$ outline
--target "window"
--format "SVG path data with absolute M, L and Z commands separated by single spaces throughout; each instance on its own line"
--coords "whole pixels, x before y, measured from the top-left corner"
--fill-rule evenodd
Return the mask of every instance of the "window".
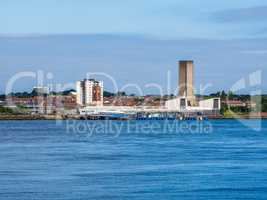
M 219 99 L 214 99 L 213 106 L 214 109 L 219 109 Z
M 185 108 L 186 106 L 186 99 L 180 99 L 180 106 L 181 108 Z

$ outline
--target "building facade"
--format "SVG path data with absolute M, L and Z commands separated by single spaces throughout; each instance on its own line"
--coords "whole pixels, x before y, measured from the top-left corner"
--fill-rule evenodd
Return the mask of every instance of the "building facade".
M 81 106 L 102 106 L 103 104 L 103 82 L 101 81 L 97 81 L 93 79 L 86 79 L 82 81 L 78 81 L 76 84 L 76 90 L 77 94 L 76 99 L 78 105 Z
M 197 102 L 195 102 L 194 85 L 194 66 L 193 61 L 189 60 L 185 60 L 187 61 L 179 61 L 179 96 L 187 98 L 189 101 L 188 103 L 192 105 L 193 105 Z
M 206 115 L 219 115 L 220 113 L 221 106 L 221 102 L 220 98 L 214 98 L 199 100 L 198 102 L 198 106 L 190 106 L 192 105 L 188 104 L 189 100 L 187 98 L 183 97 L 177 97 L 177 98 L 170 100 L 166 101 L 165 106 L 165 108 L 171 111 L 176 111 L 185 113 L 187 112 L 198 113 L 198 112 L 202 113 Z
M 165 108 L 169 110 L 175 110 L 181 112 L 201 112 L 213 114 L 219 114 L 219 112 L 221 108 L 221 102 L 220 98 L 213 98 L 202 100 L 204 99 L 197 99 L 194 93 L 194 66 L 193 61 L 179 61 L 179 92 L 178 97 L 172 99 L 165 102 Z

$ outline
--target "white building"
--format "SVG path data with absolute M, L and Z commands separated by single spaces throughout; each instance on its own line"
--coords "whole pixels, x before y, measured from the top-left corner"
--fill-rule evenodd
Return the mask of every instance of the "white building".
M 177 98 L 169 100 L 165 102 L 165 107 L 167 110 L 171 110 L 181 112 L 218 112 L 221 108 L 221 102 L 220 98 L 213 98 L 202 100 L 197 100 L 194 94 L 193 84 L 194 82 L 194 68 L 193 61 L 180 61 L 179 64 L 179 95 Z
M 103 104 L 103 82 L 101 81 L 97 81 L 93 79 L 85 79 L 82 81 L 78 81 L 76 84 L 76 100 L 78 105 L 81 106 L 102 106 Z
M 165 108 L 169 110 L 178 111 L 180 112 L 193 111 L 199 112 L 204 111 L 219 111 L 221 108 L 221 103 L 220 98 L 212 98 L 203 100 L 199 100 L 197 103 L 199 104 L 197 106 L 193 105 L 195 106 L 190 105 L 190 102 L 188 98 L 184 97 L 177 97 L 177 98 L 169 100 L 165 102 Z

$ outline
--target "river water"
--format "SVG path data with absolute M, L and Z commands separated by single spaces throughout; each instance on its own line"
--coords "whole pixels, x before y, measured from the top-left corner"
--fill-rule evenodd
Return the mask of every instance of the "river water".
M 0 199 L 6 200 L 11 199 L 42 199 L 78 199 L 82 200 L 93 199 L 150 199 L 154 198 L 159 200 L 176 199 L 267 199 L 267 121 L 249 120 L 240 121 L 232 120 L 211 120 L 204 122 L 188 122 L 142 121 L 111 121 L 107 122 L 101 121 L 0 121 Z

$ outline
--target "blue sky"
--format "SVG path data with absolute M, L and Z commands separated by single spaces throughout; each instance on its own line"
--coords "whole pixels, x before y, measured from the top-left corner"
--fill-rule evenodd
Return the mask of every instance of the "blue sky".
M 180 59 L 194 59 L 196 66 L 196 85 L 211 83 L 210 92 L 222 89 L 229 89 L 235 82 L 256 70 L 262 70 L 263 78 L 262 91 L 267 92 L 266 80 L 267 72 L 267 0 L 229 0 L 219 1 L 205 0 L 201 1 L 189 0 L 185 1 L 171 0 L 160 1 L 156 0 L 137 0 L 133 1 L 123 0 L 100 0 L 96 1 L 80 0 L 48 0 L 44 1 L 32 0 L 0 0 L 0 82 L 0 91 L 4 91 L 7 80 L 19 71 L 40 69 L 54 74 L 56 83 L 71 82 L 84 77 L 86 72 L 102 71 L 111 74 L 122 85 L 129 83 L 135 83 L 142 86 L 151 81 L 166 86 L 166 74 L 169 69 L 172 73 L 172 81 L 173 89 L 177 84 L 177 66 L 176 61 Z M 23 80 L 17 85 L 17 90 L 27 90 L 35 84 L 29 80 Z M 147 89 L 147 93 L 154 92 Z
M 63 34 L 67 33 L 106 34 L 129 34 L 146 35 L 149 37 L 154 37 L 166 39 L 173 38 L 185 38 L 189 37 L 198 38 L 222 38 L 245 37 L 254 37 L 255 34 L 262 36 L 266 35 L 267 0 L 226 0 L 222 1 L 204 0 L 200 2 L 193 0 L 180 1 L 178 0 L 130 0 L 100 0 L 96 1 L 86 0 L 15 0 L 0 0 L 0 24 L 1 22 L 0 32 L 10 34 L 27 33 L 50 34 L 59 33 Z

